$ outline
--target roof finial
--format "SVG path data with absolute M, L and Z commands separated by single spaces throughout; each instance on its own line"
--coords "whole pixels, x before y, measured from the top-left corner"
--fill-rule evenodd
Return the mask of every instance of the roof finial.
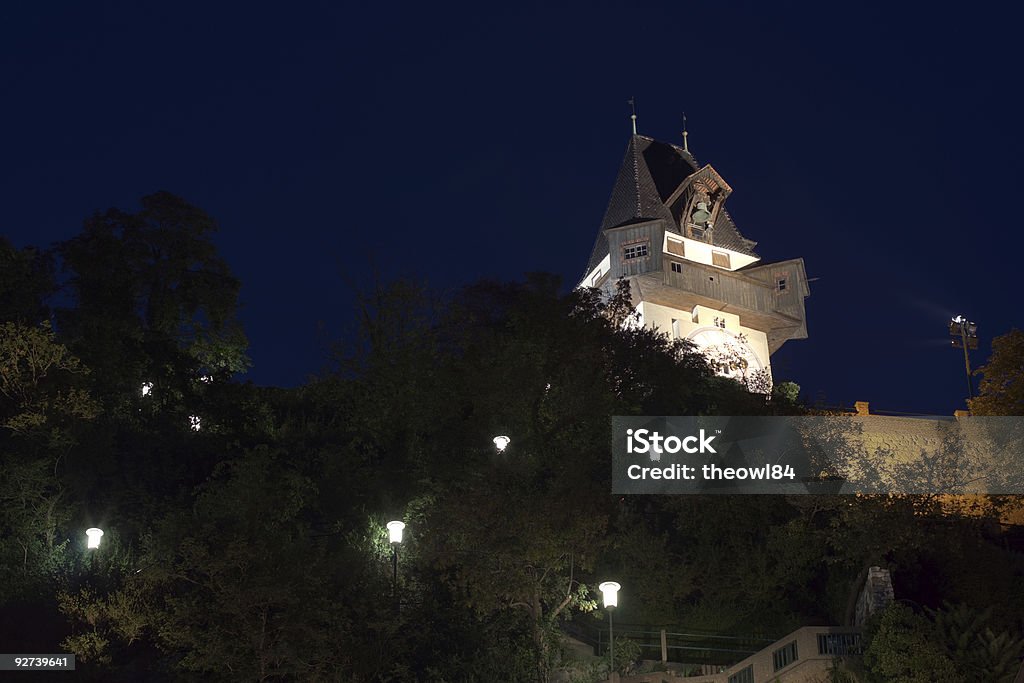
M 633 135 L 637 135 L 637 128 L 636 124 L 637 118 L 635 100 L 635 96 L 629 99 L 628 102 L 630 104 L 632 111 L 631 117 L 632 123 L 632 127 Z
M 688 146 L 688 140 L 687 121 L 686 116 L 684 111 L 682 114 L 682 124 L 683 148 L 685 152 L 689 153 Z

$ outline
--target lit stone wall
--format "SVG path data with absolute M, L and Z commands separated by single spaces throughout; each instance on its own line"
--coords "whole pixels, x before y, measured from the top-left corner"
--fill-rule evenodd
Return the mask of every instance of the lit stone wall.
M 831 440 L 825 440 L 824 454 L 837 466 L 837 474 L 856 484 L 852 490 L 902 493 L 955 494 L 1008 494 L 1024 491 L 1024 421 L 1010 417 L 971 417 L 962 411 L 952 418 L 888 416 L 870 414 L 867 402 L 857 402 L 857 414 L 831 417 L 807 433 L 813 437 L 827 426 L 832 433 Z

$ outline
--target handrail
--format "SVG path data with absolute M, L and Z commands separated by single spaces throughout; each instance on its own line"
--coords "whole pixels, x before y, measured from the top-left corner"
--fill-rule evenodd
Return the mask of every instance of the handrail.
M 658 628 L 645 624 L 621 624 L 616 620 L 615 629 L 616 633 L 628 631 L 636 633 L 660 634 L 665 631 L 666 635 L 706 639 L 756 641 L 769 643 L 777 641 L 777 637 L 754 634 L 742 634 L 736 635 L 724 634 L 715 631 L 696 629 L 690 629 L 686 631 L 671 631 L 666 628 Z M 589 623 L 577 621 L 573 621 L 566 624 L 581 629 L 591 630 L 598 632 L 605 628 L 604 622 Z
M 791 640 L 811 639 L 810 651 L 802 653 L 804 659 L 819 659 L 858 656 L 863 654 L 862 630 L 856 628 L 832 626 L 803 626 L 781 638 L 773 639 L 766 644 L 755 646 L 755 650 L 744 650 L 715 647 L 699 647 L 668 644 L 668 631 L 657 630 L 661 643 L 639 643 L 643 659 L 656 659 L 656 657 L 643 656 L 657 651 L 663 661 L 695 665 L 710 666 L 719 673 L 736 673 L 738 669 L 757 661 L 774 661 L 780 643 Z M 766 640 L 760 636 L 740 636 L 708 633 L 702 636 L 722 640 Z M 600 655 L 608 645 L 602 630 L 597 630 L 596 654 Z M 626 631 L 625 636 L 656 633 L 645 626 Z M 587 627 L 596 628 L 595 624 L 576 624 L 577 630 L 581 631 Z M 676 633 L 675 635 L 694 635 L 698 634 Z M 669 653 L 675 654 L 670 661 Z
M 759 651 L 777 640 L 776 638 L 752 634 L 725 634 L 708 631 L 655 629 L 649 625 L 627 624 L 615 626 L 615 638 L 625 637 L 635 640 L 644 653 L 657 653 L 656 660 L 670 652 L 678 656 L 685 656 L 685 662 L 725 665 L 737 662 Z M 563 625 L 563 630 L 595 648 L 597 654 L 603 653 L 609 646 L 606 629 L 598 623 L 569 622 Z M 664 643 L 661 637 L 664 631 Z

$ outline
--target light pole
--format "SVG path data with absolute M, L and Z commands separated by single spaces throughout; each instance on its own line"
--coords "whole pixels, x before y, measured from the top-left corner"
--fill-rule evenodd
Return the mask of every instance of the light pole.
M 392 550 L 393 580 L 393 599 L 395 603 L 396 610 L 397 612 L 399 607 L 397 587 L 398 548 L 402 540 L 405 523 L 401 521 L 391 521 L 386 525 L 389 533 L 389 539 Z
M 968 401 L 973 397 L 971 378 L 971 372 L 968 353 L 969 349 L 978 349 L 977 324 L 967 319 L 961 314 L 949 321 L 949 332 L 952 337 L 951 343 L 954 348 L 962 348 L 964 353 L 966 376 L 968 391 Z
M 105 534 L 101 529 L 93 527 L 86 530 L 87 539 L 87 549 L 95 549 L 99 548 L 101 537 Z
M 599 589 L 602 593 L 604 606 L 608 614 L 609 622 L 610 650 L 610 664 L 609 675 L 611 676 L 614 672 L 614 637 L 612 616 L 613 608 L 617 606 L 617 592 L 621 587 L 619 583 L 612 581 L 607 581 L 599 584 Z

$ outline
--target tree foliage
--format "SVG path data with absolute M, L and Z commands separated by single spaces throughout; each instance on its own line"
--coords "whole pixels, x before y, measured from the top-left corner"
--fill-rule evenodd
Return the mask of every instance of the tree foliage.
M 1015 329 L 992 340 L 992 354 L 987 363 L 975 372 L 983 377 L 979 389 L 979 396 L 970 401 L 970 408 L 973 415 L 1012 416 L 1024 416 L 1024 332 Z
M 0 323 L 0 501 L 0 596 L 35 594 L 61 569 L 65 545 L 59 535 L 69 520 L 64 464 L 70 450 L 75 446 L 79 423 L 91 420 L 98 414 L 98 407 L 81 381 L 89 370 L 57 340 L 48 323 L 33 327 L 14 322 Z
M 1024 639 L 1007 631 L 995 632 L 991 626 L 991 609 L 975 610 L 963 604 L 956 605 L 944 604 L 940 609 L 926 610 L 924 614 L 915 613 L 909 606 L 897 603 L 884 611 L 868 632 L 868 646 L 865 653 L 865 663 L 874 680 L 901 683 L 949 682 L 970 683 L 1012 683 L 1019 669 L 1021 655 L 1024 651 Z
M 23 651 L 58 651 L 62 644 L 79 655 L 81 674 L 103 680 L 166 679 L 404 681 L 545 681 L 568 662 L 562 629 L 600 628 L 596 584 L 613 577 L 625 587 L 616 621 L 776 636 L 808 622 L 846 623 L 865 566 L 891 567 L 899 593 L 935 609 L 945 597 L 967 604 L 973 616 L 965 622 L 953 611 L 887 614 L 871 646 L 871 666 L 912 681 L 918 647 L 931 643 L 935 681 L 969 660 L 993 673 L 1012 658 L 1020 627 L 1020 565 L 1009 534 L 991 530 L 999 505 L 973 519 L 950 516 L 938 500 L 919 497 L 725 497 L 611 496 L 610 417 L 614 415 L 760 415 L 800 413 L 798 386 L 785 383 L 758 387 L 721 377 L 689 344 L 637 326 L 629 288 L 623 280 L 610 297 L 589 288 L 565 293 L 553 276 L 533 275 L 518 283 L 480 282 L 446 298 L 405 280 L 373 287 L 358 298 L 359 327 L 339 345 L 334 370 L 295 389 L 256 388 L 233 377 L 246 366 L 244 338 L 234 319 L 239 285 L 212 244 L 213 220 L 177 197 L 162 193 L 145 198 L 138 213 L 113 210 L 91 217 L 80 234 L 47 254 L 0 245 L 0 306 L 9 318 L 0 324 L 1 604 L 7 609 L 26 596 L 36 607 L 63 611 L 62 633 Z M 94 522 L 107 530 L 102 547 L 88 554 L 77 539 Z M 409 525 L 400 548 L 388 547 L 384 524 L 399 517 Z M 68 290 L 49 325 L 56 259 Z M 1009 597 L 986 613 L 988 589 Z M 512 437 L 502 453 L 492 443 L 498 434 Z M 190 416 L 201 416 L 201 430 L 189 429 Z M 940 637 L 966 650 L 935 645 Z
M 88 219 L 81 234 L 57 247 L 75 304 L 58 310 L 58 323 L 71 348 L 98 374 L 97 389 L 106 402 L 133 394 L 144 381 L 170 392 L 187 393 L 185 388 L 203 372 L 223 379 L 247 367 L 244 336 L 234 318 L 240 286 L 210 240 L 217 225 L 202 211 L 170 193 L 162 192 L 142 198 L 142 210 L 133 214 L 114 208 Z
M 4 237 L 0 236 L 0 321 L 15 322 L 32 326 L 49 320 L 50 314 L 48 300 L 56 288 L 52 255 L 32 247 L 28 247 L 20 250 L 14 248 Z

